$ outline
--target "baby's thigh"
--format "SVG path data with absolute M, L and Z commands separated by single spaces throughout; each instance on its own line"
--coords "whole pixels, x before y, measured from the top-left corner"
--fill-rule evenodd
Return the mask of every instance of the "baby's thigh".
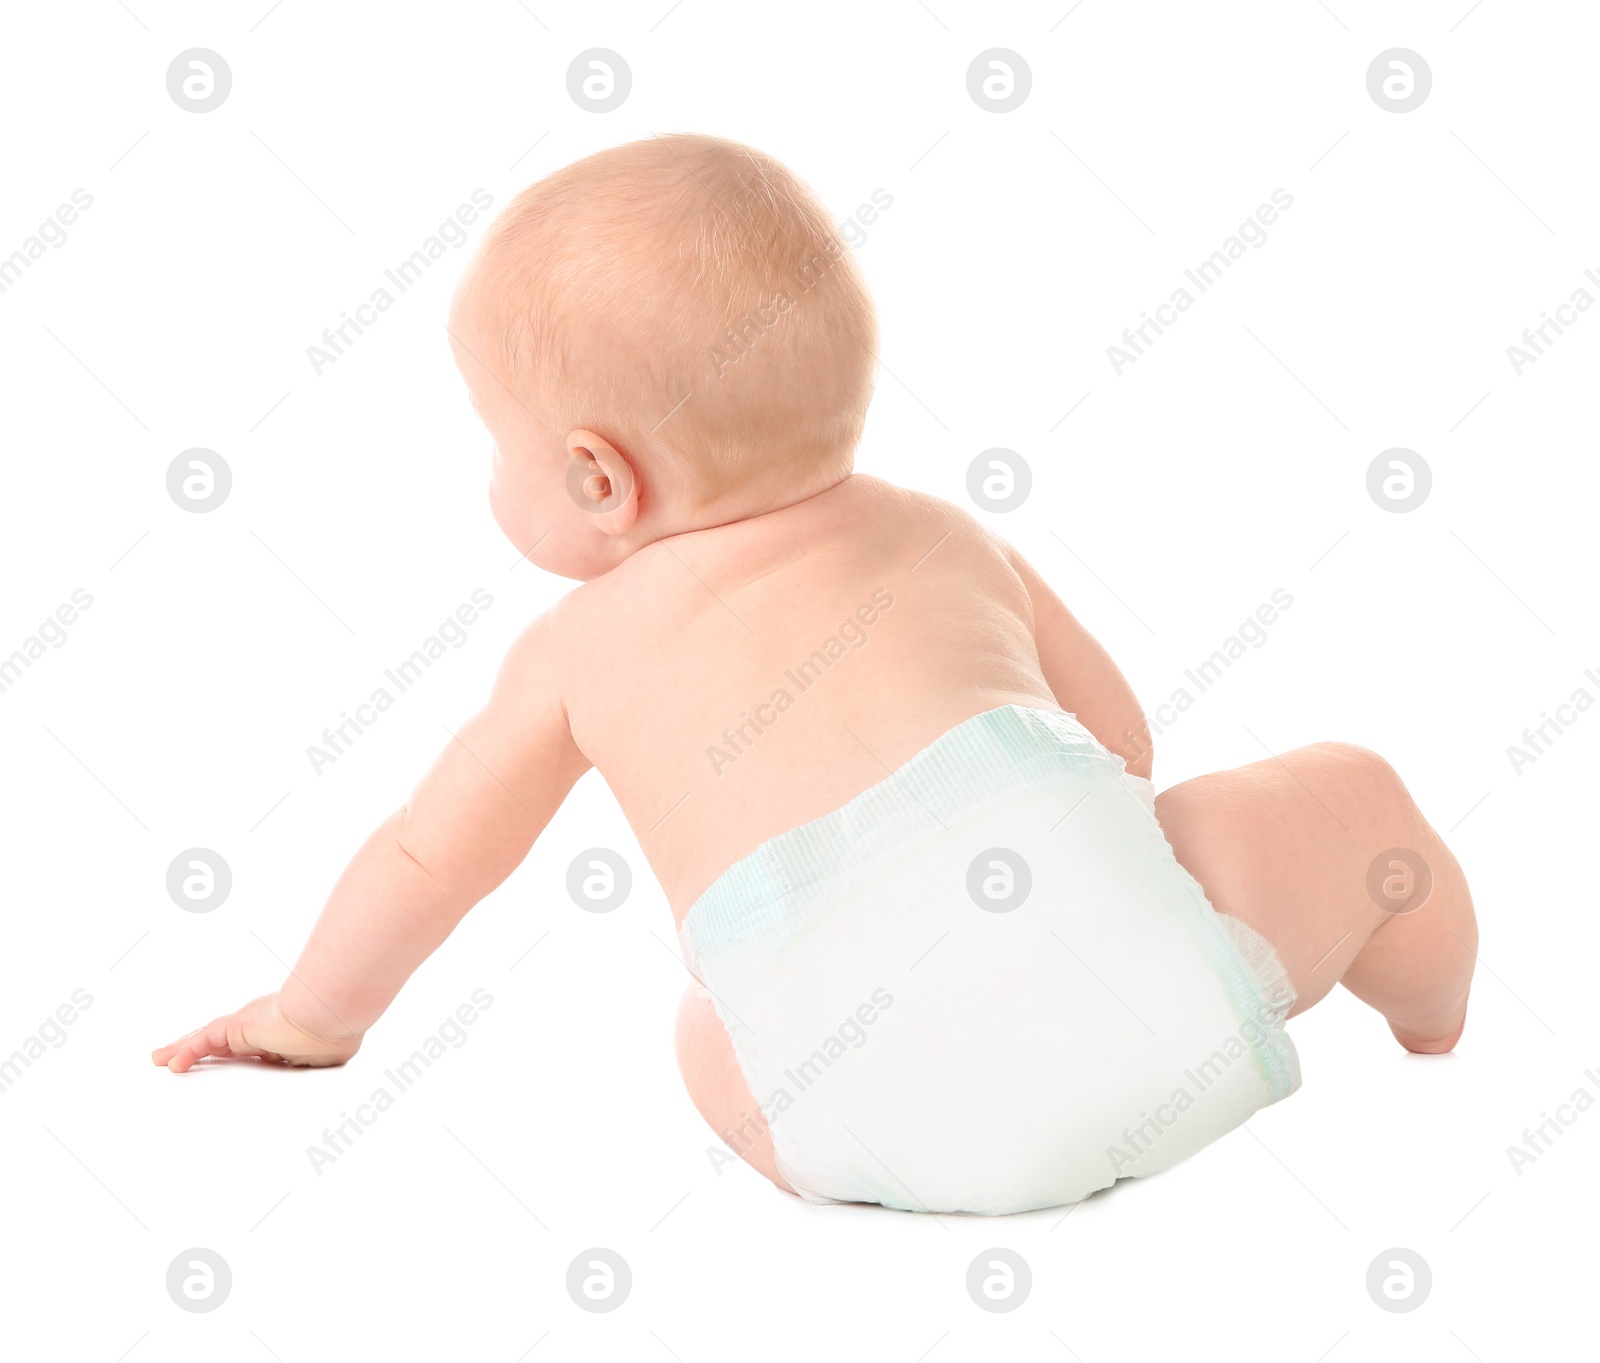
M 680 1070 L 692 1101 L 704 1119 L 735 1153 L 785 1191 L 793 1191 L 777 1170 L 770 1131 L 741 1071 L 730 1037 L 717 1016 L 711 997 L 698 982 L 691 981 L 681 1001 L 676 1024 L 676 1049 Z
M 1273 945 L 1298 994 L 1293 1013 L 1302 1012 L 1327 994 L 1372 935 L 1389 917 L 1367 892 L 1367 875 L 1374 858 L 1388 847 L 1421 845 L 1419 839 L 1432 836 L 1393 771 L 1375 753 L 1347 744 L 1325 742 L 1246 766 L 1196 778 L 1164 791 L 1156 800 L 1158 819 L 1180 863 L 1197 879 L 1218 911 L 1245 922 Z

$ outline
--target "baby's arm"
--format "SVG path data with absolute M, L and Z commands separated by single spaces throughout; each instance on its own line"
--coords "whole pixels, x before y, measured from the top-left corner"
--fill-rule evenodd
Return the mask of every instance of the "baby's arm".
M 182 1073 L 204 1056 L 254 1055 L 300 1064 L 339 1064 L 354 1054 L 365 1034 L 414 971 L 445 939 L 468 910 L 515 870 L 588 763 L 572 738 L 560 695 L 546 615 L 527 630 L 507 654 L 486 707 L 457 732 L 406 804 L 369 837 L 338 881 L 296 965 L 281 989 L 152 1054 L 155 1062 Z
M 1022 579 L 1033 607 L 1035 640 L 1044 677 L 1062 709 L 1071 712 L 1110 751 L 1125 758 L 1128 772 L 1146 778 L 1151 777 L 1153 754 L 1148 725 L 1132 689 L 1104 648 L 1087 632 L 1038 573 L 1016 550 L 1006 546 L 1007 559 Z

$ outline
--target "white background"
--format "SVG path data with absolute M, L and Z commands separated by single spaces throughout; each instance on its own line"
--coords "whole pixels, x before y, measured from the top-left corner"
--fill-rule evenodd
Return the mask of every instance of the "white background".
M 1546 1356 L 1588 1338 L 1599 1114 L 1586 1113 L 1518 1175 L 1506 1151 L 1600 1067 L 1594 1008 L 1593 711 L 1518 774 L 1506 749 L 1600 665 L 1593 595 L 1595 312 L 1517 375 L 1505 348 L 1600 269 L 1593 65 L 1600 24 L 1588 5 L 1286 0 L 1248 4 L 717 3 L 344 6 L 90 2 L 6 7 L 0 77 L 6 148 L 0 254 L 16 249 L 80 186 L 95 202 L 0 298 L 4 498 L 0 506 L 0 655 L 81 588 L 94 604 L 0 699 L 0 810 L 8 875 L 0 973 L 0 1057 L 82 988 L 94 1003 L 0 1098 L 5 1353 L 64 1359 L 628 1358 L 1129 1359 L 1161 1357 L 1506 1360 Z M 1029 502 L 989 521 L 1033 559 L 1155 706 L 1278 587 L 1295 605 L 1158 743 L 1157 786 L 1324 738 L 1361 742 L 1389 756 L 1467 868 L 1483 922 L 1482 961 L 1465 1039 L 1450 1058 L 1407 1057 L 1377 1016 L 1341 993 L 1293 1024 L 1305 1087 L 1180 1168 L 1060 1211 L 994 1221 L 800 1205 L 740 1166 L 720 1169 L 674 1069 L 670 1024 L 683 983 L 667 908 L 599 775 L 585 777 L 523 866 L 418 974 L 347 1069 L 304 1074 L 218 1064 L 177 1079 L 149 1065 L 148 1050 L 278 984 L 343 863 L 480 700 L 510 639 L 569 585 L 516 562 L 486 510 L 487 446 L 447 355 L 443 310 L 470 245 L 451 252 L 320 377 L 305 351 L 480 186 L 501 206 L 524 184 L 591 150 L 665 130 L 708 131 L 757 144 L 792 165 L 843 221 L 880 188 L 893 198 L 857 250 L 883 318 L 883 369 L 858 468 L 963 503 L 970 460 L 993 445 L 1020 451 L 1035 474 Z M 478 587 L 494 599 L 468 637 L 320 776 L 304 751 Z M 1279 187 L 1294 196 L 1268 237 L 1119 377 L 1105 351 Z M 479 987 L 495 1000 L 444 1059 L 320 1176 L 305 1151 Z M 623 909 L 587 915 L 565 893 L 567 864 L 589 846 L 618 848 L 637 873 Z M 627 1258 L 633 1294 L 612 1314 L 582 1313 L 565 1292 L 567 1264 L 592 1245 Z M 1029 1261 L 1033 1295 L 1009 1315 L 980 1312 L 964 1289 L 968 1263 L 994 1245 Z M 165 892 L 167 864 L 195 845 L 220 852 L 235 880 L 220 910 L 182 913 Z M 227 1259 L 233 1293 L 211 1314 L 178 1311 L 163 1286 L 168 1263 L 194 1245 Z M 1395 1245 L 1429 1261 L 1433 1294 L 1409 1315 L 1379 1311 L 1364 1286 L 1369 1263 Z M 194 445 L 223 454 L 234 486 L 220 510 L 190 515 L 167 496 L 167 465 Z M 634 90 L 613 114 L 580 110 L 565 89 L 571 58 L 600 45 L 626 57 Z M 968 63 L 996 45 L 1024 55 L 1034 88 L 1015 113 L 985 112 L 966 93 Z M 1421 453 L 1435 482 L 1420 510 L 1393 515 L 1367 495 L 1367 465 L 1395 445 Z M 197 116 L 167 96 L 168 63 L 196 45 L 222 53 L 234 79 L 224 105 Z M 1365 88 L 1371 59 L 1397 45 L 1425 56 L 1434 88 L 1413 113 L 1383 111 Z

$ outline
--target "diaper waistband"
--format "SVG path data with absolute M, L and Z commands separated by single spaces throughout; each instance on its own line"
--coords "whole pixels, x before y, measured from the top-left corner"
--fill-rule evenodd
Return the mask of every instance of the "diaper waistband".
M 816 889 L 941 832 L 967 812 L 996 797 L 1021 793 L 1036 785 L 1048 785 L 1065 774 L 1101 767 L 1105 776 L 1121 782 L 1125 763 L 1102 746 L 1071 714 L 1012 704 L 983 712 L 950 729 L 884 779 L 838 809 L 770 839 L 725 871 L 688 910 L 679 934 L 687 965 L 698 975 L 700 945 L 736 943 L 781 946 L 779 937 L 794 930 L 793 920 L 762 912 L 775 904 L 816 893 Z

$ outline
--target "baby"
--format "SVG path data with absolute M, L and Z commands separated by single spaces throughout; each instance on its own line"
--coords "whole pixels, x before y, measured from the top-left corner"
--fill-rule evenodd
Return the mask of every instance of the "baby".
M 1408 1051 L 1448 1052 L 1462 1033 L 1478 933 L 1463 873 L 1388 764 L 1367 749 L 1331 742 L 1185 782 L 1153 798 L 1149 729 L 1117 666 L 1019 553 L 953 505 L 852 471 L 878 359 L 875 314 L 856 265 L 817 198 L 770 156 L 720 139 L 682 134 L 625 145 L 572 164 L 520 194 L 492 225 L 454 300 L 449 329 L 455 359 L 495 447 L 489 498 L 497 524 L 533 564 L 581 583 L 518 638 L 483 710 L 463 726 L 409 799 L 356 853 L 283 987 L 153 1053 L 176 1074 L 211 1055 L 329 1066 L 348 1061 L 413 971 L 521 861 L 578 778 L 595 766 L 614 792 L 671 906 L 690 976 L 677 1021 L 677 1055 L 690 1096 L 713 1130 L 771 1182 L 812 1202 L 861 1201 L 914 1210 L 1002 1213 L 1072 1203 L 1116 1180 L 1167 1169 L 1298 1086 L 1298 1061 L 1282 1022 L 1342 984 L 1381 1013 Z

